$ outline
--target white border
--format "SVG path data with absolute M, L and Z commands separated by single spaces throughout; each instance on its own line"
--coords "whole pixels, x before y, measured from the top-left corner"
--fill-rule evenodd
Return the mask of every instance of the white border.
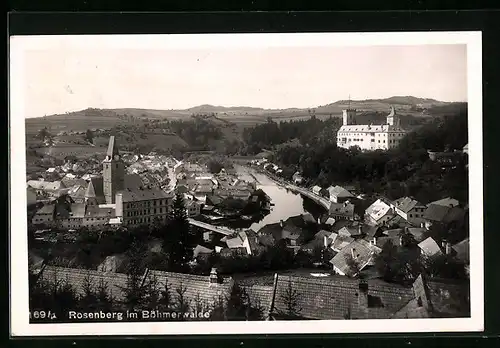
M 446 332 L 484 331 L 483 234 L 479 226 L 483 226 L 482 99 L 482 57 L 481 32 L 394 32 L 388 33 L 237 34 L 167 35 L 25 36 L 10 37 L 10 156 L 11 160 L 10 199 L 10 253 L 11 335 L 16 336 L 115 335 L 249 334 L 324 333 Z M 23 88 L 23 56 L 28 50 L 62 47 L 82 48 L 179 49 L 283 47 L 394 45 L 421 45 L 426 44 L 467 44 L 468 109 L 469 121 L 469 191 L 470 225 L 476 228 L 471 229 L 470 248 L 471 318 L 448 319 L 356 320 L 232 322 L 103 323 L 95 324 L 30 324 L 28 317 L 28 289 L 27 234 L 25 180 L 26 176 L 24 103 Z

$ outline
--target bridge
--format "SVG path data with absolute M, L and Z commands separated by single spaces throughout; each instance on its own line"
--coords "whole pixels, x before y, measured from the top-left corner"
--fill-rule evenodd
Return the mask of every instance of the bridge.
M 298 193 L 307 197 L 323 207 L 328 210 L 330 209 L 331 203 L 328 199 L 325 198 L 315 194 L 309 190 L 290 184 L 286 184 L 285 187 L 290 190 L 294 192 Z
M 226 227 L 216 226 L 196 220 L 192 219 L 193 218 L 188 218 L 189 224 L 214 232 L 222 234 L 226 236 L 230 236 L 236 233 L 237 233 L 237 231 Z

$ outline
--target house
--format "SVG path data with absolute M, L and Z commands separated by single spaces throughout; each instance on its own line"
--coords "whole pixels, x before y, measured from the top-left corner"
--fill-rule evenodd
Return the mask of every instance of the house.
M 250 244 L 250 239 L 246 232 L 242 231 L 237 233 L 234 237 L 225 237 L 225 241 L 227 245 L 228 248 L 233 249 L 239 248 L 243 248 L 247 251 L 245 252 L 249 255 L 252 255 L 252 251 L 253 251 Z
M 293 174 L 292 179 L 294 183 L 294 184 L 298 185 L 302 183 L 304 180 L 304 179 L 300 173 L 298 172 L 297 172 Z
M 393 209 L 392 209 L 390 204 L 384 199 L 380 198 L 368 207 L 365 212 L 365 219 L 366 223 L 370 225 L 375 226 L 385 225 L 394 215 Z
M 28 186 L 26 190 L 27 198 L 27 205 L 31 205 L 36 203 L 37 201 L 37 194 L 36 190 L 31 187 Z
M 330 205 L 329 212 L 329 216 L 337 220 L 340 219 L 350 220 L 353 221 L 354 219 L 354 210 L 355 208 L 353 204 L 347 201 L 346 201 L 342 203 L 336 203 L 332 202 Z
M 411 228 L 406 228 L 406 232 L 411 234 L 415 240 L 415 241 L 420 242 L 424 240 L 425 238 L 426 229 L 422 227 L 409 227 Z
M 234 248 L 225 248 L 221 249 L 219 253 L 221 258 L 236 258 L 249 256 L 249 255 L 246 248 L 244 247 L 238 247 Z
M 419 226 L 424 220 L 424 212 L 427 207 L 416 200 L 410 197 L 403 197 L 396 200 L 391 204 L 391 208 L 395 211 L 395 213 L 403 218 L 407 221 L 414 225 Z
M 355 196 L 344 188 L 340 186 L 330 186 L 327 190 L 328 192 L 330 201 L 334 203 L 342 203 L 346 201 L 355 197 Z
M 428 237 L 428 238 L 418 244 L 419 249 L 420 248 L 421 252 L 425 257 L 430 258 L 442 255 L 442 251 L 437 243 L 432 237 Z
M 385 319 L 390 317 L 415 297 L 414 293 L 412 288 L 384 282 L 378 279 L 363 281 L 342 276 L 336 275 L 325 277 L 292 276 L 275 274 L 270 312 L 270 320 L 295 319 L 330 320 L 357 319 Z M 287 304 L 292 294 L 298 294 L 293 299 L 296 304 L 296 313 L 289 313 Z
M 362 226 L 363 225 L 358 224 L 356 225 L 344 226 L 338 231 L 338 235 L 341 236 L 352 237 L 354 238 L 359 237 L 363 235 Z
M 330 261 L 333 267 L 334 273 L 341 275 L 346 275 L 355 276 L 370 263 L 374 253 L 366 244 L 357 241 L 353 241 L 337 253 Z M 353 260 L 354 264 L 349 263 Z
M 464 263 L 467 264 L 469 263 L 469 238 L 467 238 L 462 241 L 452 246 L 452 249 L 454 253 L 455 258 Z
M 54 224 L 54 220 L 55 204 L 46 204 L 38 210 L 35 214 L 32 219 L 32 224 L 35 225 L 50 225 Z
M 443 165 L 453 165 L 457 163 L 459 159 L 463 156 L 463 151 L 443 152 L 428 151 L 428 155 L 430 160 L 433 161 L 437 162 Z
M 127 269 L 128 261 L 127 257 L 123 254 L 119 254 L 115 255 L 107 256 L 102 263 L 98 265 L 97 269 L 99 272 L 110 273 L 126 273 Z
M 46 192 L 49 193 L 57 195 L 58 193 L 61 189 L 65 189 L 66 187 L 62 181 L 52 181 L 54 182 L 39 180 L 29 180 L 28 182 L 27 180 L 27 185 L 35 190 L 36 190 L 37 194 L 42 194 Z
M 438 205 L 448 207 L 456 207 L 460 205 L 459 201 L 455 199 L 450 197 L 447 197 L 430 203 L 427 205 Z
M 312 192 L 316 195 L 320 196 L 324 196 L 327 192 L 325 189 L 317 185 L 316 185 L 312 187 Z
M 194 200 L 186 200 L 186 204 L 185 202 L 186 208 L 186 212 L 189 218 L 190 217 L 195 217 L 200 215 L 201 213 L 201 209 L 202 203 Z
M 199 257 L 203 258 L 207 258 L 214 253 L 214 250 L 208 248 L 201 245 L 197 245 L 193 250 L 193 258 L 196 259 Z
M 465 216 L 465 210 L 457 206 L 447 206 L 436 204 L 429 204 L 426 209 L 424 213 L 424 220 L 423 225 L 428 229 L 435 223 L 443 224 L 445 225 L 454 222 L 459 222 L 464 220 Z
M 452 280 L 435 278 L 428 278 L 421 275 L 415 280 L 412 286 L 413 294 L 414 298 L 410 300 L 407 304 L 397 311 L 391 318 L 395 319 L 424 318 L 453 318 L 470 317 L 470 284 L 466 282 L 459 283 Z
M 333 241 L 330 246 L 332 250 L 336 252 L 340 252 L 342 250 L 354 241 L 354 238 L 345 236 L 341 236 L 336 233 L 332 233 L 332 235 L 328 238 L 331 238 Z

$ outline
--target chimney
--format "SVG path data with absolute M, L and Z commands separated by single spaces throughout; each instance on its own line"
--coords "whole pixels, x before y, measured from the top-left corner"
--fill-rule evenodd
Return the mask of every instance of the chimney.
M 361 280 L 359 283 L 358 300 L 358 306 L 363 310 L 367 310 L 368 308 L 368 283 L 365 281 Z
M 284 221 L 282 220 L 280 220 L 280 227 L 283 228 L 284 226 Z
M 351 251 L 351 255 L 353 259 L 357 258 L 355 256 L 355 248 L 352 248 Z
M 376 246 L 377 238 L 375 237 L 374 236 L 372 242 L 374 246 Z
M 324 247 L 327 248 L 329 244 L 328 241 L 328 237 L 326 236 L 324 236 Z
M 212 267 L 209 278 L 209 283 L 210 285 L 219 283 L 219 279 L 216 268 L 214 267 L 213 269 Z

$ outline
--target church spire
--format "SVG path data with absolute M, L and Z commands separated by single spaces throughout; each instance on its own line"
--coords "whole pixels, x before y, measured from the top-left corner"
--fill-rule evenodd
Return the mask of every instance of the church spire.
M 119 155 L 118 147 L 115 140 L 115 136 L 110 136 L 109 145 L 108 143 L 108 148 L 106 156 L 109 160 L 113 159 L 114 157 Z

